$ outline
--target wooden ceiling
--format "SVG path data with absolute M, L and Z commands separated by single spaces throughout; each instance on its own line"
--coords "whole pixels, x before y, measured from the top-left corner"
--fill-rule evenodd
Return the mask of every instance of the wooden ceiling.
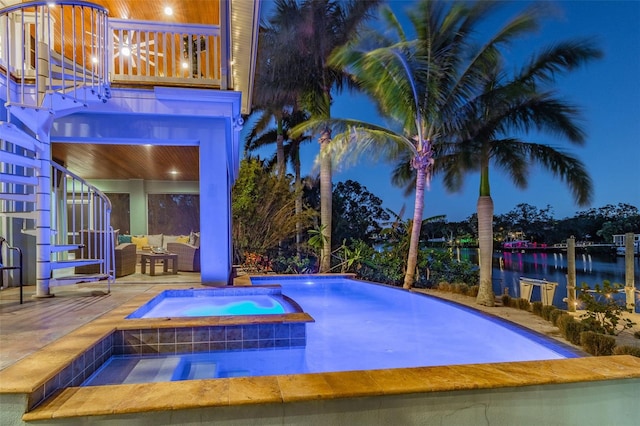
M 72 172 L 85 179 L 133 179 L 156 180 L 199 181 L 199 151 L 197 146 L 166 146 L 134 145 L 86 144 L 62 143 L 52 143 L 52 157 Z
M 179 23 L 219 25 L 219 10 L 220 0 L 89 0 L 89 3 L 97 4 L 104 7 L 108 10 L 110 18 L 165 22 L 169 23 L 174 22 Z M 32 0 L 0 0 L 0 8 L 14 4 L 30 2 Z M 173 12 L 171 15 L 166 15 L 164 11 L 165 7 L 170 7 Z
M 198 147 L 123 145 L 52 143 L 52 157 L 61 162 L 72 172 L 86 179 L 129 179 L 199 181 L 198 154 Z M 139 0 L 90 0 L 91 2 L 105 7 L 109 12 L 110 19 L 128 19 L 148 21 L 219 25 L 219 0 L 165 0 L 161 1 Z M 164 7 L 172 7 L 173 14 L 169 16 L 164 13 Z

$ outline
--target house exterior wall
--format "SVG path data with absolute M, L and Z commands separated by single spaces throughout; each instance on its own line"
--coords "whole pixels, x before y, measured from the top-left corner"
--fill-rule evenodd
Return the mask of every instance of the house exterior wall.
M 222 92 L 210 90 L 167 88 L 150 90 L 132 89 L 117 89 L 112 92 L 112 97 L 107 104 L 89 106 L 80 113 L 72 114 L 54 121 L 51 134 L 53 142 L 95 143 L 110 144 L 167 144 L 179 146 L 198 146 L 200 154 L 200 204 L 201 277 L 203 284 L 227 284 L 231 271 L 231 258 L 230 188 L 237 174 L 237 159 L 239 155 L 239 133 L 241 129 L 240 108 L 241 93 L 235 92 Z M 144 192 L 144 182 L 131 183 L 136 204 L 132 209 L 146 211 Z M 146 226 L 146 213 L 143 217 L 145 224 L 132 221 L 132 231 Z

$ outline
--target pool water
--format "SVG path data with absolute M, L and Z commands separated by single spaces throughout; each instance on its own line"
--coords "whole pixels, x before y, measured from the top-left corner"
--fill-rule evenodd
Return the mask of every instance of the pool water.
M 272 297 L 264 295 L 252 295 L 239 299 L 239 296 L 222 296 L 203 298 L 181 297 L 176 297 L 166 298 L 147 312 L 142 318 L 165 317 L 183 317 L 206 316 L 237 315 L 249 315 L 278 314 L 286 312 L 285 308 Z
M 520 327 L 472 309 L 439 299 L 394 288 L 347 279 L 298 277 L 294 279 L 280 277 L 252 278 L 254 285 L 278 284 L 282 285 L 282 293 L 292 299 L 316 321 L 306 325 L 307 348 L 234 351 L 220 351 L 185 355 L 174 358 L 156 355 L 153 359 L 124 356 L 113 357 L 85 383 L 92 384 L 124 383 L 128 380 L 145 381 L 184 380 L 194 378 L 268 375 L 397 368 L 444 365 L 542 360 L 576 357 L 575 352 L 567 346 Z M 134 371 L 137 363 L 145 364 L 138 371 L 150 371 L 146 378 L 136 373 L 135 377 L 127 378 L 125 373 Z M 157 367 L 149 367 L 155 362 Z M 165 373 L 157 373 L 164 368 Z
M 284 297 L 279 286 L 262 287 L 192 289 L 165 290 L 131 314 L 126 318 L 150 318 L 183 317 L 255 315 L 281 314 L 297 312 L 298 308 Z

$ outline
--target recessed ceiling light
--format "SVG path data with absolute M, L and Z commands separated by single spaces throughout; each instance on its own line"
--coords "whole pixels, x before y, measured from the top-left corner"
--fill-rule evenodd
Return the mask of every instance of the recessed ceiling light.
M 170 16 L 173 14 L 173 11 L 171 7 L 167 6 L 164 9 L 164 11 L 165 15 Z
M 179 172 L 175 170 L 171 170 L 169 173 L 173 175 L 177 175 L 178 173 Z

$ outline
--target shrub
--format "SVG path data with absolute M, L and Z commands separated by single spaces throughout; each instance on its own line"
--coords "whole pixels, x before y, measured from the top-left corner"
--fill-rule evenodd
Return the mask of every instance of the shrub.
M 554 309 L 556 310 L 551 310 L 550 315 L 550 320 L 552 324 L 552 325 L 557 326 L 558 324 L 558 319 L 563 316 L 567 315 L 571 316 L 566 311 L 559 309 Z
M 541 315 L 543 319 L 548 320 L 546 321 L 551 321 L 551 316 L 552 312 L 557 310 L 556 306 L 550 305 L 545 305 L 542 309 Z
M 536 301 L 531 304 L 532 312 L 534 314 L 538 316 L 542 316 L 542 311 L 544 307 L 544 306 L 541 301 Z
M 501 296 L 501 299 L 503 306 L 508 307 L 510 307 L 512 302 L 512 298 L 507 294 L 505 294 Z
M 479 285 L 470 285 L 468 291 L 468 295 L 472 297 L 477 297 L 479 290 Z
M 437 286 L 438 290 L 449 292 L 450 292 L 452 287 L 450 283 L 446 281 L 440 281 Z
M 530 301 L 524 298 L 520 298 L 516 299 L 516 306 L 518 309 L 530 311 L 531 305 Z
M 593 328 L 597 328 L 594 323 L 599 324 L 600 329 L 611 335 L 617 335 L 621 332 L 632 327 L 636 324 L 629 319 L 623 317 L 623 313 L 628 311 L 622 302 L 616 301 L 613 295 L 622 287 L 618 284 L 611 285 L 609 281 L 604 280 L 602 287 L 596 283 L 593 292 L 584 283 L 580 291 L 579 299 L 584 305 L 586 312 L 581 318 L 586 319 L 589 326 Z
M 633 332 L 635 333 L 633 334 L 636 339 L 640 339 L 640 331 L 635 331 L 637 332 Z
M 591 331 L 585 331 L 580 333 L 580 343 L 586 352 L 596 356 L 602 356 L 611 355 L 615 346 L 615 338 L 613 337 Z
M 466 284 L 462 283 L 455 283 L 451 286 L 453 287 L 452 289 L 453 293 L 465 295 L 468 293 L 468 287 Z
M 623 345 L 621 346 L 616 346 L 613 350 L 613 355 L 631 355 L 636 357 L 640 357 L 640 348 L 638 347 L 631 346 L 627 345 Z
M 580 345 L 580 333 L 584 331 L 584 327 L 582 323 L 577 321 L 570 315 L 562 315 L 558 320 L 557 325 L 560 331 L 565 338 L 570 342 L 576 345 Z

